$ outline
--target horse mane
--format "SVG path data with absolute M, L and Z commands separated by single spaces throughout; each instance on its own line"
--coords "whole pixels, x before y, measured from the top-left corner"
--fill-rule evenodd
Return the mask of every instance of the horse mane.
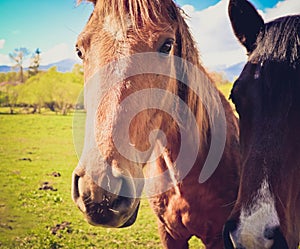
M 264 29 L 262 29 L 258 36 L 256 44 L 256 48 L 253 52 L 250 57 L 250 62 L 256 63 L 260 62 L 261 63 L 265 62 L 266 60 L 270 60 L 280 62 L 286 62 L 294 67 L 300 63 L 300 15 L 295 15 L 293 16 L 287 16 L 276 19 L 273 21 L 266 24 L 265 25 Z
M 188 72 L 189 65 L 182 65 L 182 73 L 184 78 L 190 83 L 192 82 L 193 86 L 197 88 L 197 92 L 201 94 L 199 101 L 198 95 L 191 90 L 183 83 L 178 80 L 177 89 L 169 89 L 185 101 L 195 116 L 198 124 L 203 136 L 204 141 L 206 141 L 206 132 L 210 125 L 214 124 L 213 119 L 208 114 L 218 112 L 220 107 L 218 102 L 219 94 L 215 88 L 212 80 L 200 62 L 200 56 L 194 40 L 188 26 L 185 21 L 186 16 L 183 10 L 172 0 L 87 0 L 94 3 L 98 15 L 100 19 L 109 16 L 115 21 L 119 23 L 124 34 L 128 31 L 128 21 L 130 21 L 130 27 L 139 38 L 146 42 L 150 39 L 145 30 L 149 30 L 155 32 L 169 30 L 173 25 L 178 27 L 176 43 L 178 52 L 177 56 L 187 61 L 193 65 L 201 71 L 201 75 L 197 72 Z M 78 0 L 79 4 L 82 0 Z M 206 103 L 205 107 L 202 103 Z

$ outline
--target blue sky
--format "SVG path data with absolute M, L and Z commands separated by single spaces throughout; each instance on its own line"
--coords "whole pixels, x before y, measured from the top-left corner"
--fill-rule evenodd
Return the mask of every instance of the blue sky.
M 59 53 L 61 53 L 61 58 L 71 56 L 76 40 L 77 36 L 83 28 L 92 10 L 92 4 L 83 3 L 76 8 L 76 0 L 0 0 L 0 64 L 7 64 L 8 59 L 7 54 L 16 48 L 25 47 L 33 51 L 38 47 L 44 55 L 44 63 L 51 62 L 60 59 Z M 176 2 L 181 6 L 188 4 L 194 6 L 195 11 L 201 11 L 209 7 L 217 4 L 220 0 L 177 0 Z M 270 8 L 275 6 L 278 0 L 250 0 L 260 9 Z M 288 1 L 300 1 L 298 0 L 285 0 Z
M 31 50 L 35 50 L 36 48 L 40 48 L 42 52 L 50 49 L 58 44 L 66 43 L 71 46 L 75 43 L 77 35 L 84 26 L 85 23 L 92 10 L 92 5 L 83 4 L 76 8 L 76 0 L 0 0 L 0 40 L 4 38 L 5 42 L 3 47 L 0 51 L 1 54 L 7 54 L 15 48 L 23 46 Z

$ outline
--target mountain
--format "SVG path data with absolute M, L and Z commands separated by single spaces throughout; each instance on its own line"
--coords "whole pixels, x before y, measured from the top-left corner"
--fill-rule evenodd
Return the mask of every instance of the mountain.
M 11 67 L 9 66 L 3 65 L 1 66 L 0 67 L 0 72 L 2 72 L 6 73 L 10 71 L 11 71 Z
M 235 80 L 241 73 L 244 67 L 245 63 L 243 62 L 236 64 L 226 68 L 224 70 L 225 75 L 226 75 L 231 82 Z
M 79 63 L 77 61 L 73 59 L 67 59 L 60 61 L 46 65 L 41 65 L 38 70 L 45 71 L 52 67 L 57 67 L 57 71 L 62 72 L 68 72 L 72 71 L 74 65 Z M 11 68 L 10 66 L 3 65 L 1 66 L 0 67 L 0 74 L 1 72 L 5 73 L 13 70 Z M 23 69 L 26 70 L 28 70 L 28 68 Z
M 44 65 L 40 66 L 39 70 L 45 70 L 45 71 L 52 67 L 57 67 L 57 71 L 62 72 L 68 72 L 72 71 L 73 68 L 75 64 L 79 64 L 77 63 L 79 62 L 73 59 L 66 59 L 64 60 L 47 65 Z
M 211 68 L 212 71 L 221 72 L 219 73 L 224 73 L 227 79 L 231 82 L 232 82 L 239 76 L 242 71 L 245 64 L 245 62 L 241 62 L 239 63 L 238 63 L 228 67 L 224 66 L 216 66 Z

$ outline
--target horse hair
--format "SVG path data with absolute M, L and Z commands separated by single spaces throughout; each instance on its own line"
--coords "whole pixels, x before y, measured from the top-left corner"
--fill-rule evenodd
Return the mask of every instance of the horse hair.
M 266 24 L 259 34 L 256 43 L 256 48 L 253 52 L 250 57 L 250 62 L 255 63 L 263 63 L 267 60 L 278 62 L 285 62 L 294 67 L 300 64 L 300 15 L 295 15 L 293 16 L 289 16 L 278 18 L 273 21 Z

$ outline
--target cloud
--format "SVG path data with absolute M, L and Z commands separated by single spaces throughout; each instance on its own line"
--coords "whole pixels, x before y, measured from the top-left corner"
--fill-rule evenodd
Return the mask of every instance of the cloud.
M 0 65 L 6 65 L 11 66 L 12 64 L 10 59 L 8 55 L 6 54 L 0 54 Z M 3 49 L 6 41 L 5 39 L 0 39 L 0 49 Z
M 3 49 L 5 44 L 5 40 L 4 39 L 0 39 L 0 49 Z
M 63 44 L 59 44 L 50 49 L 46 51 L 41 51 L 41 65 L 46 65 L 60 61 L 66 59 L 77 59 L 75 51 L 69 45 L 65 43 L 61 43 Z
M 211 69 L 222 66 L 230 66 L 246 60 L 245 50 L 240 46 L 232 31 L 227 12 L 228 0 L 222 0 L 215 5 L 201 11 L 197 11 L 190 5 L 183 6 L 184 11 L 190 16 L 188 23 L 199 48 L 202 60 L 205 66 Z
M 69 45 L 65 43 L 61 43 L 61 44 L 56 45 L 48 50 L 44 51 L 42 49 L 41 54 L 41 65 L 48 65 L 66 59 L 73 59 L 78 60 L 78 59 L 75 52 Z M 0 54 L 0 65 L 6 65 L 10 66 L 13 64 L 8 55 Z M 24 67 L 28 67 L 30 65 L 31 61 L 31 56 L 24 60 L 23 65 Z M 0 40 L 0 47 L 1 45 L 1 41 L 3 40 Z
M 2 54 L 0 54 L 0 65 L 6 65 L 11 66 L 12 64 L 10 59 L 8 55 Z
M 292 15 L 299 14 L 300 12 L 300 1 L 298 0 L 284 0 L 286 1 L 281 1 L 277 3 L 277 5 L 273 8 L 269 8 L 265 10 L 265 13 L 263 13 L 263 17 L 264 17 L 266 21 L 270 21 L 276 18 L 286 15 Z
M 215 5 L 201 11 L 197 11 L 192 5 L 186 5 L 182 7 L 189 17 L 187 21 L 199 48 L 202 60 L 205 66 L 212 70 L 219 68 L 231 66 L 241 62 L 245 62 L 247 58 L 245 49 L 238 42 L 233 33 L 227 12 L 229 0 L 222 0 Z M 264 11 L 259 10 L 259 11 L 267 21 L 282 16 L 289 14 L 295 14 L 300 12 L 300 0 L 286 0 L 280 2 L 273 8 L 269 8 Z

